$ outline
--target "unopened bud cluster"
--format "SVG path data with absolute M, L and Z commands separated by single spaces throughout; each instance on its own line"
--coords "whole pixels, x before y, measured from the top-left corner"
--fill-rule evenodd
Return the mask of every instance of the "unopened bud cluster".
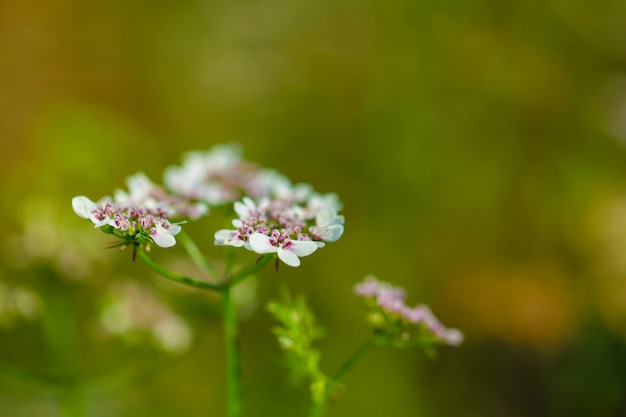
M 428 306 L 422 304 L 415 307 L 408 307 L 405 302 L 406 292 L 401 288 L 378 280 L 372 276 L 367 276 L 365 280 L 354 287 L 354 293 L 363 298 L 369 310 L 369 323 L 382 334 L 396 340 L 391 340 L 391 344 L 409 345 L 415 342 L 421 343 L 437 342 L 452 346 L 456 346 L 463 342 L 463 333 L 457 329 L 447 328 L 440 323 Z M 414 334 L 417 329 L 419 334 Z

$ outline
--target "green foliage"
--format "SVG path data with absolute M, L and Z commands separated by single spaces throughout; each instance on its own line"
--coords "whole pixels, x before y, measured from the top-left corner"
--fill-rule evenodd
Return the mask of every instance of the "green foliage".
M 304 379 L 308 381 L 313 401 L 318 404 L 325 402 L 328 387 L 331 380 L 320 370 L 320 352 L 313 347 L 313 342 L 322 337 L 324 333 L 322 328 L 318 326 L 314 314 L 309 308 L 304 297 L 300 296 L 295 299 L 285 290 L 281 301 L 275 300 L 268 303 L 267 309 L 280 324 L 272 329 L 280 346 L 285 353 L 286 365 L 291 373 L 291 377 L 296 384 Z

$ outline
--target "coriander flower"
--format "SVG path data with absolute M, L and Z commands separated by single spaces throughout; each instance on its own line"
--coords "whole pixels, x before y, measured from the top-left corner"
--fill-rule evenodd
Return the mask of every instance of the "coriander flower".
M 261 254 L 276 253 L 279 259 L 289 266 L 296 267 L 300 265 L 299 257 L 307 256 L 316 251 L 318 247 L 318 243 L 308 240 L 292 240 L 288 234 L 279 232 L 275 229 L 270 236 L 257 232 L 252 233 L 249 238 L 250 247 L 254 251 Z
M 276 253 L 277 257 L 287 265 L 295 267 L 300 265 L 300 257 L 308 256 L 329 242 L 337 241 L 344 232 L 344 219 L 335 210 L 318 203 L 317 209 L 312 209 L 311 201 L 326 201 L 326 197 L 314 192 L 312 188 L 305 184 L 290 187 L 289 183 L 281 180 L 278 189 L 279 195 L 273 195 L 256 200 L 246 197 L 234 203 L 234 211 L 239 217 L 232 220 L 233 229 L 221 229 L 214 234 L 215 245 L 242 247 L 260 254 Z
M 315 217 L 316 224 L 310 228 L 312 234 L 319 239 L 329 242 L 333 242 L 339 239 L 343 233 L 344 227 L 344 220 L 343 216 L 339 216 L 336 211 L 328 209 L 323 209 Z
M 388 283 L 379 281 L 374 276 L 367 276 L 365 280 L 354 287 L 354 293 L 364 299 L 371 312 L 370 318 L 371 324 L 382 332 L 395 343 L 402 343 L 411 342 L 411 330 L 416 327 L 427 334 L 414 337 L 421 341 L 425 337 L 450 346 L 456 346 L 463 342 L 463 334 L 460 330 L 443 326 L 427 306 L 421 305 L 411 308 L 405 304 L 406 293 L 402 288 L 394 286 Z
M 114 201 L 119 204 L 129 206 L 140 206 L 153 211 L 159 211 L 166 214 L 171 218 L 187 218 L 195 220 L 207 214 L 209 210 L 208 206 L 202 202 L 193 202 L 187 198 L 167 193 L 162 187 L 155 185 L 143 172 L 139 172 L 134 175 L 127 178 L 126 183 L 128 188 L 128 192 L 123 190 L 116 190 L 114 196 Z
M 228 246 L 239 247 L 246 246 L 246 248 L 251 250 L 249 245 L 247 235 L 245 238 L 243 234 L 240 230 L 231 230 L 223 229 L 218 231 L 214 235 L 214 244 L 217 246 Z
M 125 179 L 129 191 L 117 189 L 113 198 L 105 197 L 95 203 L 86 196 L 77 196 L 72 199 L 72 206 L 75 213 L 79 216 L 92 222 L 95 228 L 99 228 L 104 232 L 121 238 L 122 242 L 113 246 L 136 245 L 147 243 L 153 243 L 160 247 L 166 248 L 174 246 L 176 242 L 175 237 L 181 230 L 180 221 L 186 218 L 194 220 L 208 213 L 208 206 L 202 202 L 195 202 L 184 197 L 168 193 L 161 187 L 154 184 L 144 173 L 140 172 Z
M 164 175 L 164 182 L 167 188 L 177 195 L 190 199 L 200 201 L 212 206 L 233 202 L 245 195 L 259 197 L 267 193 L 263 184 L 259 184 L 256 180 L 264 170 L 254 164 L 242 159 L 240 147 L 233 145 L 218 145 L 207 151 L 195 151 L 186 153 L 181 166 L 171 166 L 166 169 Z
M 116 203 L 105 197 L 97 203 L 84 196 L 77 196 L 72 199 L 72 206 L 75 213 L 79 216 L 92 222 L 95 228 L 100 228 L 103 232 L 114 235 L 122 239 L 121 245 L 138 245 L 151 242 L 162 248 L 172 247 L 176 242 L 175 237 L 180 231 L 181 225 L 168 221 L 168 211 L 160 207 L 148 208 L 135 205 L 125 205 Z
M 217 145 L 207 151 L 193 151 L 185 154 L 181 165 L 168 167 L 164 174 L 164 186 L 175 195 L 195 201 L 199 201 L 211 206 L 221 205 L 234 202 L 245 197 L 260 200 L 264 198 L 275 199 L 297 203 L 309 202 L 312 207 L 304 207 L 300 209 L 317 212 L 321 209 L 320 205 L 337 210 L 341 208 L 339 204 L 334 204 L 331 200 L 337 201 L 336 196 L 321 196 L 315 193 L 310 185 L 306 184 L 292 185 L 288 178 L 274 170 L 260 167 L 253 163 L 243 159 L 240 146 L 232 145 Z

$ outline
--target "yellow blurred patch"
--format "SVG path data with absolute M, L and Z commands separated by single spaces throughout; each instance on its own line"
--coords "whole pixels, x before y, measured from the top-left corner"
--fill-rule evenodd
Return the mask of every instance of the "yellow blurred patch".
M 492 268 L 486 268 L 470 272 L 451 280 L 444 290 L 448 301 L 453 307 L 456 323 L 466 334 L 468 341 L 495 337 L 511 344 L 520 345 L 539 350 L 550 350 L 560 347 L 569 340 L 577 324 L 578 308 L 574 288 L 566 278 L 551 266 L 537 266 L 507 271 L 499 271 Z

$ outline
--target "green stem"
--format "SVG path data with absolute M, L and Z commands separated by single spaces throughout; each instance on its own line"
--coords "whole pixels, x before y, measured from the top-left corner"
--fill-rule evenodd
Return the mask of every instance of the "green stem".
M 222 316 L 223 320 L 225 344 L 227 367 L 227 397 L 228 417 L 239 417 L 241 414 L 241 368 L 239 350 L 238 331 L 236 313 L 236 309 L 232 293 L 234 286 L 241 282 L 249 276 L 261 270 L 275 256 L 271 255 L 265 255 L 255 263 L 243 268 L 230 276 L 221 288 L 222 294 Z
M 257 261 L 256 263 L 248 265 L 237 272 L 235 274 L 231 275 L 228 281 L 228 285 L 232 287 L 242 281 L 247 277 L 259 271 L 271 260 L 276 257 L 272 254 L 266 254 Z
M 372 338 L 360 346 L 354 353 L 351 357 L 347 359 L 341 367 L 336 373 L 333 378 L 333 382 L 338 383 L 342 380 L 345 375 L 357 362 L 364 354 L 376 346 L 376 340 Z
M 217 279 L 219 275 L 216 269 L 208 262 L 206 258 L 199 249 L 195 243 L 187 233 L 182 230 L 177 236 L 178 241 L 183 245 L 190 256 L 195 263 L 202 269 L 210 275 Z
M 232 291 L 235 286 L 249 276 L 261 270 L 270 260 L 276 257 L 272 254 L 265 255 L 255 262 L 230 275 L 223 284 L 214 284 L 198 280 L 174 273 L 156 264 L 148 256 L 140 245 L 137 249 L 140 258 L 152 269 L 164 277 L 171 280 L 191 287 L 219 292 L 222 294 L 222 311 L 227 367 L 227 397 L 228 417 L 241 417 L 241 370 L 239 353 L 236 311 L 232 295 Z M 201 254 L 191 239 L 184 238 L 181 240 L 196 263 L 203 267 L 207 271 L 215 272 Z
M 343 364 L 340 368 L 330 380 L 329 387 L 326 393 L 326 399 L 332 394 L 346 374 L 350 371 L 363 355 L 377 345 L 375 339 L 370 339 L 359 347 Z M 322 415 L 326 404 L 326 400 L 321 402 L 312 402 L 308 417 L 318 417 Z
M 241 414 L 241 374 L 239 354 L 238 335 L 237 323 L 235 307 L 232 297 L 232 289 L 229 285 L 223 288 L 222 305 L 222 315 L 223 319 L 227 366 L 227 404 L 229 417 L 239 417 Z
M 222 287 L 219 285 L 213 284 L 203 281 L 198 280 L 174 273 L 156 264 L 148 257 L 143 248 L 140 245 L 137 250 L 139 256 L 148 266 L 161 275 L 166 278 L 179 283 L 185 285 L 200 289 L 215 291 L 222 291 Z

